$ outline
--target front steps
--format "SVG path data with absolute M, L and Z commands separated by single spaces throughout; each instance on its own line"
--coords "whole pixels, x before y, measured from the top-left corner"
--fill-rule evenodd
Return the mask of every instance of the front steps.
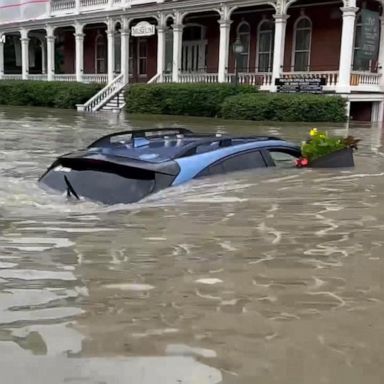
M 123 90 L 122 90 L 105 104 L 104 104 L 100 110 L 102 111 L 106 111 L 119 112 L 125 107 L 124 92 Z

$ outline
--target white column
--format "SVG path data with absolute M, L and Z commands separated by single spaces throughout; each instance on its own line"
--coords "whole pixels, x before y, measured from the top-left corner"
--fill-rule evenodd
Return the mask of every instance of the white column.
M 113 81 L 115 72 L 115 34 L 114 30 L 108 30 L 107 33 L 107 37 L 108 45 L 107 49 L 108 55 L 108 81 L 109 83 Z
M 179 75 L 181 67 L 182 45 L 183 24 L 174 24 L 173 27 L 173 60 L 172 81 L 174 82 L 178 82 L 179 80 Z
M 4 37 L 2 36 L 6 36 L 0 33 L 0 80 L 3 79 L 4 75 Z
M 339 65 L 339 69 L 338 82 L 336 88 L 336 92 L 341 93 L 350 93 L 350 81 L 353 58 L 354 33 L 355 29 L 355 23 L 356 13 L 359 9 L 356 7 L 342 7 L 341 10 L 343 14 L 342 34 L 341 41 L 340 60 Z
M 46 44 L 44 39 L 43 37 L 40 41 L 41 50 L 42 60 L 42 74 L 46 74 L 47 68 L 46 51 Z
M 84 42 L 83 25 L 77 24 L 76 23 L 75 30 L 75 34 L 76 56 L 76 66 L 75 64 L 76 72 L 76 81 L 81 82 L 82 82 L 83 75 L 84 69 Z
M 24 29 L 23 28 L 20 32 L 21 36 L 20 40 L 21 42 L 21 55 L 22 73 L 22 77 L 23 81 L 28 79 L 29 67 L 29 44 L 28 31 Z
M 55 47 L 54 40 L 55 42 L 54 31 L 52 27 L 46 29 L 47 34 L 46 38 L 47 42 L 46 41 L 47 49 L 47 79 L 48 81 L 52 81 L 54 80 L 55 70 Z
M 127 17 L 122 19 L 121 28 L 121 73 L 123 74 L 124 78 L 124 82 L 126 85 L 129 81 L 129 44 L 130 36 L 129 27 L 130 21 Z
M 121 33 L 121 73 L 123 74 L 124 78 L 124 83 L 128 83 L 129 81 L 129 40 L 130 34 L 128 30 L 122 30 Z
M 275 80 L 281 76 L 282 70 L 284 63 L 285 41 L 286 29 L 287 19 L 290 17 L 287 15 L 277 14 L 273 16 L 275 20 L 275 26 L 274 47 L 273 58 L 272 81 L 272 90 L 275 91 L 276 89 L 275 84 Z
M 157 46 L 157 73 L 159 76 L 159 81 L 162 82 L 163 80 L 163 76 L 165 68 L 165 36 L 166 26 L 162 25 L 164 26 L 159 25 L 157 28 L 157 34 L 158 32 L 157 39 L 158 37 Z
M 221 19 L 219 20 L 220 28 L 220 34 L 219 51 L 218 74 L 218 82 L 222 83 L 226 81 L 226 76 L 228 68 L 229 46 L 230 29 L 231 21 L 229 20 Z

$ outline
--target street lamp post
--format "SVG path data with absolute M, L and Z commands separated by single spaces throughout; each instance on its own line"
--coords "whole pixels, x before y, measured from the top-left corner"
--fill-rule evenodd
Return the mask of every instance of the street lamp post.
M 239 38 L 238 36 L 235 42 L 234 42 L 232 47 L 234 55 L 235 55 L 235 86 L 239 85 L 238 84 L 238 67 L 240 55 L 244 52 L 244 47 Z

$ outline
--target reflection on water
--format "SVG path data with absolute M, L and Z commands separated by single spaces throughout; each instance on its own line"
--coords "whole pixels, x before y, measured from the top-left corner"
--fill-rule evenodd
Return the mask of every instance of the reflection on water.
M 354 170 L 313 170 L 279 169 L 255 173 L 247 172 L 192 182 L 149 197 L 141 203 L 108 207 L 88 202 L 71 203 L 37 188 L 36 180 L 57 155 L 86 145 L 102 134 L 116 130 L 180 124 L 196 130 L 278 135 L 300 142 L 310 127 L 306 125 L 235 123 L 210 120 L 157 117 L 153 120 L 101 114 L 90 116 L 68 111 L 0 107 L 0 231 L 0 359 L 1 383 L 213 383 L 333 383 L 382 383 L 384 375 L 381 336 L 384 332 L 384 298 L 383 271 L 384 167 L 381 126 L 325 126 L 329 131 L 344 134 L 348 132 L 362 139 Z

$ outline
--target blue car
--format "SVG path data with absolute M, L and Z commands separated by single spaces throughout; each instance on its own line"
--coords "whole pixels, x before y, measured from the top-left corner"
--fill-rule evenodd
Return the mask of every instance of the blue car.
M 299 145 L 274 137 L 250 136 L 249 137 L 194 133 L 189 130 L 180 128 L 155 129 L 118 132 L 101 137 L 85 149 L 59 157 L 40 178 L 39 182 L 42 187 L 59 192 L 78 199 L 83 198 L 107 204 L 126 203 L 136 202 L 148 195 L 168 187 L 178 185 L 193 179 L 237 171 L 276 166 L 281 163 L 287 163 L 292 166 L 293 160 L 301 156 Z

